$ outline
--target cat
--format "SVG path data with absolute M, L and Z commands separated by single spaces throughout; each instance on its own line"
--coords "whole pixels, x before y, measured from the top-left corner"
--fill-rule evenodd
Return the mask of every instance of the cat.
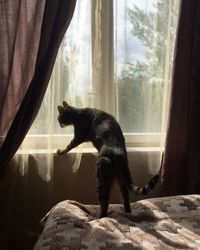
M 128 165 L 127 153 L 125 143 L 125 139 L 119 124 L 113 116 L 103 111 L 92 108 L 76 108 L 71 106 L 64 101 L 62 107 L 60 104 L 57 108 L 59 113 L 58 117 L 58 121 L 61 127 L 72 125 L 74 126 L 74 137 L 70 143 L 63 149 L 58 149 L 57 153 L 60 155 L 68 152 L 83 142 L 91 141 L 98 152 L 97 167 L 97 175 L 98 183 L 97 190 L 100 207 L 100 218 L 107 216 L 110 192 L 114 182 L 117 181 L 123 199 L 125 212 L 130 213 L 131 212 L 129 196 L 129 190 L 137 194 L 147 194 L 156 184 L 159 178 L 159 175 L 155 175 L 145 187 L 139 187 L 134 185 L 131 176 Z

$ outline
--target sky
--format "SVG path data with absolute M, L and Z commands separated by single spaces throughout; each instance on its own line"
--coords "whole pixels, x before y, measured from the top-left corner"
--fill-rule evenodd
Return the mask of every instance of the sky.
M 79 82 L 79 91 L 86 91 L 87 86 L 90 90 L 91 88 L 88 84 L 91 80 L 91 19 L 91 7 L 90 5 L 92 0 L 78 0 L 76 6 L 74 14 L 64 40 L 65 45 L 63 53 L 63 58 L 68 67 L 70 66 L 71 77 L 71 81 L 75 82 Z M 130 32 L 132 25 L 129 21 L 126 14 L 126 8 L 133 8 L 134 5 L 147 11 L 152 10 L 153 8 L 153 4 L 158 0 L 113 0 L 114 6 L 113 5 L 114 16 L 114 36 L 117 41 L 114 46 L 115 56 L 115 65 L 117 65 L 117 75 L 119 75 L 124 65 L 128 62 L 132 63 L 137 60 L 144 60 L 145 48 L 136 37 L 133 37 Z M 71 93 L 77 91 L 76 87 L 72 83 L 71 88 Z M 73 50 L 74 46 L 77 50 Z
M 126 11 L 127 8 L 132 9 L 134 9 L 134 5 L 138 7 L 140 9 L 142 9 L 147 12 L 153 10 L 153 5 L 158 1 L 156 0 L 123 0 L 125 1 L 118 0 L 114 0 L 114 16 L 115 21 L 114 21 L 116 29 L 118 34 L 117 39 L 117 60 L 122 63 L 126 60 L 129 62 L 133 62 L 136 60 L 144 60 L 145 48 L 138 39 L 131 34 L 131 29 L 132 25 L 129 20 L 127 16 Z M 126 50 L 124 47 L 126 44 Z M 126 22 L 125 24 L 125 20 L 127 20 Z
M 131 24 L 128 19 L 126 13 L 126 8 L 133 8 L 133 4 L 140 8 L 148 11 L 153 9 L 153 4 L 158 0 L 114 0 L 114 18 L 115 28 L 114 28 L 117 33 L 117 59 L 122 62 L 126 58 L 130 61 L 137 59 L 142 59 L 145 52 L 145 49 L 140 43 L 136 37 L 134 37 L 130 34 Z M 76 43 L 78 48 L 83 47 L 85 52 L 88 53 L 88 45 L 91 40 L 90 25 L 90 0 L 78 0 L 76 6 L 75 12 L 73 18 L 67 32 L 66 38 L 68 46 L 72 43 Z M 66 47 L 66 54 L 71 49 Z M 125 25 L 125 17 L 127 21 Z M 127 49 L 125 51 L 125 43 Z M 89 49 L 91 49 L 91 45 L 89 45 Z

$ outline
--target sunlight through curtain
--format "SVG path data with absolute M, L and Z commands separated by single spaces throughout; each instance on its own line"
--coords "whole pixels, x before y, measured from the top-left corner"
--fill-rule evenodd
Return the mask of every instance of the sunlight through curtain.
M 164 144 L 170 88 L 174 47 L 179 6 L 179 0 L 164 1 L 160 0 L 138 1 L 122 1 L 118 0 L 110 1 L 77 1 L 75 13 L 66 35 L 61 45 L 49 86 L 40 111 L 20 150 L 33 155 L 43 152 L 47 156 L 40 173 L 47 182 L 53 177 L 54 154 L 58 148 L 63 148 L 71 140 L 73 133 L 73 128 L 60 129 L 57 120 L 57 107 L 64 100 L 77 107 L 96 107 L 111 113 L 118 119 L 126 137 L 127 146 L 146 153 L 150 174 L 156 173 L 159 167 Z M 76 171 L 80 165 L 82 150 L 88 150 L 81 146 L 73 154 L 74 159 L 71 167 Z M 154 157 L 155 153 L 161 157 Z
M 50 180 L 52 177 L 53 172 L 52 171 L 54 154 L 58 148 L 65 147 L 67 143 L 69 143 L 72 138 L 73 130 L 72 128 L 62 129 L 59 126 L 57 119 L 58 113 L 57 108 L 64 100 L 77 107 L 83 107 L 92 106 L 91 60 L 91 19 L 86 10 L 90 10 L 90 1 L 84 1 L 84 3 L 77 1 L 76 7 L 73 18 L 66 34 L 63 40 L 58 53 L 57 58 L 47 91 L 45 96 L 39 113 L 34 123 L 22 145 L 20 150 L 24 153 L 35 155 L 42 153 L 46 154 L 46 163 L 42 162 L 46 167 L 46 171 L 44 171 L 44 166 L 41 174 L 44 174 L 43 179 Z M 75 172 L 80 165 L 82 146 L 79 147 L 76 151 L 72 167 Z
M 174 48 L 179 7 L 180 1 L 176 0 L 165 1 L 161 0 L 133 1 L 124 1 L 116 0 L 114 6 L 114 48 L 115 54 L 114 63 L 115 81 L 117 92 L 117 105 L 118 109 L 117 116 L 125 134 L 128 144 L 139 148 L 146 151 L 147 159 L 150 173 L 155 174 L 159 169 L 164 145 L 168 111 L 169 98 L 171 83 L 172 71 Z M 161 155 L 155 159 L 154 154 Z

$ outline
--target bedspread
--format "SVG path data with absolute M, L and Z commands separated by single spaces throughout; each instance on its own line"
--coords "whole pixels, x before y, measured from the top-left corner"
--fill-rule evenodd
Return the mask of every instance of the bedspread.
M 131 204 L 132 214 L 127 214 L 123 212 L 123 206 L 119 204 L 110 205 L 108 217 L 104 218 L 98 219 L 99 210 L 99 206 L 95 205 L 84 205 L 78 202 L 70 200 L 63 201 L 54 206 L 44 219 L 45 227 L 36 244 L 33 250 L 44 250 L 89 249 L 94 250 L 113 249 L 145 249 L 149 250 L 158 249 L 200 249 L 200 195 L 185 195 L 181 196 L 174 196 L 170 197 L 154 198 L 138 201 Z

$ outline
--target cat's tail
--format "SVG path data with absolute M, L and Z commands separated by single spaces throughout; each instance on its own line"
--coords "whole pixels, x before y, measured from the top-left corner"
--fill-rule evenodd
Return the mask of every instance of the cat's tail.
M 132 185 L 129 186 L 129 190 L 135 194 L 138 195 L 145 195 L 149 193 L 156 185 L 159 179 L 159 174 L 155 174 L 157 175 L 154 175 L 147 185 L 146 185 L 142 187 L 137 186 L 132 184 Z

